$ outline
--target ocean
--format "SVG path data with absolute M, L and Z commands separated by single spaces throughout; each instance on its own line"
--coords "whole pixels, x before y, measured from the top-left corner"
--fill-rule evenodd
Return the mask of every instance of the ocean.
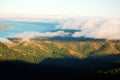
M 0 37 L 3 38 L 13 37 L 18 34 L 20 34 L 26 32 L 48 32 L 56 30 L 56 27 L 57 23 L 48 23 L 34 22 L 24 22 L 10 21 L 0 21 L 0 24 L 4 24 L 13 27 L 7 30 L 0 30 Z

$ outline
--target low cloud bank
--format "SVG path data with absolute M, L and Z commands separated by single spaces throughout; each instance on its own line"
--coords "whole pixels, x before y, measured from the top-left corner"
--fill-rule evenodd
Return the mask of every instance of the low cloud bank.
M 77 37 L 75 38 L 84 37 L 88 38 L 103 39 L 107 39 L 114 40 L 112 39 L 116 40 L 120 39 L 120 19 L 113 19 L 98 17 L 44 17 L 46 18 L 40 17 L 42 18 L 25 19 L 18 19 L 18 21 L 30 21 L 28 20 L 34 21 L 46 23 L 58 23 L 58 25 L 56 25 L 56 29 L 62 29 L 63 29 L 63 32 L 62 30 L 61 31 L 53 32 L 47 32 L 43 33 L 37 32 L 27 32 L 20 34 L 19 34 L 14 37 L 25 39 L 29 39 L 39 37 L 47 37 L 64 36 L 68 36 L 70 34 L 72 38 L 73 37 Z M 72 34 L 71 33 L 65 32 L 64 33 L 64 30 L 77 30 L 77 31 Z
M 85 37 L 89 38 L 104 39 L 120 39 L 120 19 L 111 19 L 95 18 L 91 18 L 85 19 L 87 18 L 77 19 L 78 18 L 74 19 L 76 18 L 73 19 L 65 20 L 59 23 L 61 24 L 57 25 L 57 28 L 66 29 L 77 30 L 81 30 L 76 32 L 71 36 L 74 37 Z
M 0 38 L 0 42 L 3 43 L 7 43 L 12 44 L 13 42 L 5 38 Z
M 47 38 L 59 36 L 61 37 L 68 36 L 70 33 L 62 31 L 57 31 L 55 32 L 47 32 L 43 33 L 39 32 L 25 32 L 21 34 L 16 35 L 15 38 L 20 38 L 26 41 L 30 39 L 37 38 L 38 37 L 42 38 L 45 37 L 49 37 Z

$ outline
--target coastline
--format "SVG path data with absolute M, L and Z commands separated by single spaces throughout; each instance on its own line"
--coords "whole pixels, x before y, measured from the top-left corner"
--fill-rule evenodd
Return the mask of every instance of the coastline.
M 12 28 L 12 27 L 7 25 L 1 24 L 0 25 L 0 30 L 8 30 Z

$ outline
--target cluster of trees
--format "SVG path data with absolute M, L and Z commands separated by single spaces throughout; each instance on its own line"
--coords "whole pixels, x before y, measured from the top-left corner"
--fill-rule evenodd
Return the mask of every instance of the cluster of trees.
M 120 45 L 117 44 L 116 47 L 116 49 L 120 51 Z
M 105 74 L 108 75 L 106 74 L 113 75 L 120 75 L 120 68 L 114 68 L 112 69 L 105 70 L 103 71 L 99 71 L 99 73 Z

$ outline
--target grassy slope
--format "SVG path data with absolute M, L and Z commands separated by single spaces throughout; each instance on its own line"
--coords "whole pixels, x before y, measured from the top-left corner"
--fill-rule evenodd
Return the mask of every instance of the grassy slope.
M 52 41 L 37 41 L 33 40 L 30 42 L 21 42 L 17 41 L 13 43 L 15 44 L 9 44 L 8 47 L 2 43 L 0 43 L 0 59 L 3 60 L 23 60 L 28 62 L 37 63 L 40 61 L 41 61 L 46 58 L 63 58 L 72 57 L 83 58 L 91 56 L 99 56 L 103 55 L 118 54 L 120 53 L 120 48 L 119 50 L 120 44 L 119 42 L 110 42 L 112 41 L 106 42 L 68 42 Z

